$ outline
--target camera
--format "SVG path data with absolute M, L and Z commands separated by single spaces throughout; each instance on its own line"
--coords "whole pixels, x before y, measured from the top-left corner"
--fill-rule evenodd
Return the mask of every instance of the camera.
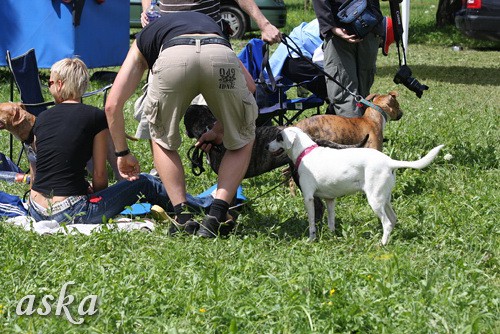
M 406 65 L 402 65 L 396 74 L 393 81 L 397 84 L 401 83 L 409 89 L 414 92 L 415 92 L 418 98 L 421 98 L 424 90 L 428 90 L 429 87 L 418 82 L 418 80 L 412 77 L 411 78 L 412 73 L 411 69 Z

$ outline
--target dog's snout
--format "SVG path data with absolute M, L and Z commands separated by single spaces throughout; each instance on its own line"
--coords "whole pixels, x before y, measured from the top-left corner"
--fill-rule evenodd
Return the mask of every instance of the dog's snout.
M 401 119 L 403 115 L 403 111 L 401 110 L 396 119 L 396 120 L 400 120 Z

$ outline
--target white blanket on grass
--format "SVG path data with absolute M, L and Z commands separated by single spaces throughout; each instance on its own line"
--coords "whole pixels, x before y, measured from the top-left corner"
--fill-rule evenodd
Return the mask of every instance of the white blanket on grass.
M 141 221 L 137 221 L 127 218 L 120 218 L 116 220 L 116 223 L 106 224 L 73 224 L 61 225 L 54 220 L 36 221 L 31 217 L 27 216 L 18 216 L 7 219 L 6 222 L 20 227 L 26 230 L 35 232 L 41 235 L 62 233 L 66 235 L 69 234 L 77 233 L 88 235 L 95 232 L 99 232 L 105 229 L 109 229 L 129 232 L 130 231 L 139 230 L 151 232 L 155 229 L 152 219 L 141 219 Z

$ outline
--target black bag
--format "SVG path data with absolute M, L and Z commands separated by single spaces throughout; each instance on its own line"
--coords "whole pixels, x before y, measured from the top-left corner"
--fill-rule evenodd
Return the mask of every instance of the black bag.
M 379 9 L 368 0 L 348 0 L 340 6 L 337 16 L 341 22 L 345 24 L 347 30 L 360 38 L 364 38 L 368 33 L 372 31 L 375 26 L 383 19 L 383 17 Z

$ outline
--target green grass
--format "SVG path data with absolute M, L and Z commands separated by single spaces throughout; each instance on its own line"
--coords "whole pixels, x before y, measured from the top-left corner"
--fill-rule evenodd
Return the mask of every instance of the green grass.
M 292 196 L 287 186 L 282 186 L 261 197 L 283 179 L 279 170 L 243 182 L 246 196 L 251 199 L 240 216 L 236 233 L 227 239 L 205 240 L 187 236 L 169 237 L 164 226 L 159 226 L 154 233 L 105 231 L 91 236 L 42 236 L 0 223 L 0 332 L 5 333 L 499 333 L 499 294 L 499 144 L 500 104 L 499 91 L 500 55 L 492 43 L 467 40 L 451 28 L 434 31 L 435 1 L 412 1 L 412 10 L 408 62 L 415 78 L 431 87 L 420 99 L 401 85 L 395 85 L 392 80 L 398 64 L 396 49 L 392 46 L 388 57 L 380 56 L 373 92 L 400 91 L 399 100 L 405 112 L 402 120 L 387 124 L 384 152 L 397 159 L 416 159 L 438 144 L 446 145 L 434 163 L 423 171 L 399 170 L 392 202 L 399 219 L 387 246 L 380 247 L 381 225 L 361 194 L 338 199 L 337 211 L 338 230 L 331 234 L 324 221 L 319 228 L 319 241 L 309 245 L 305 210 L 300 195 Z M 71 309 L 75 319 L 79 302 L 89 294 L 99 296 L 98 314 L 86 317 L 83 325 L 73 325 L 61 316 L 16 315 L 17 302 L 27 294 L 36 294 L 36 308 L 45 294 L 57 297 L 63 283 L 75 281 L 68 291 L 77 298 Z M 186 167 L 189 193 L 198 194 L 216 181 L 212 171 L 195 178 Z M 314 18 L 312 11 L 303 12 L 303 3 L 296 0 L 289 3 L 289 30 L 302 20 Z M 134 142 L 129 145 L 139 158 L 144 172 L 153 167 L 147 142 Z M 0 68 L 0 101 L 9 100 L 8 74 Z M 127 131 L 134 134 L 136 123 L 132 118 L 133 98 L 126 105 Z M 21 196 L 28 189 L 24 186 L 0 183 L 0 189 Z M 8 134 L 0 133 L 2 152 L 8 149 Z M 183 157 L 193 141 L 186 138 L 182 148 Z M 465 51 L 453 52 L 450 46 L 460 44 Z M 102 102 L 96 98 L 88 102 L 97 105 Z M 236 41 L 237 48 L 243 46 L 246 41 Z

